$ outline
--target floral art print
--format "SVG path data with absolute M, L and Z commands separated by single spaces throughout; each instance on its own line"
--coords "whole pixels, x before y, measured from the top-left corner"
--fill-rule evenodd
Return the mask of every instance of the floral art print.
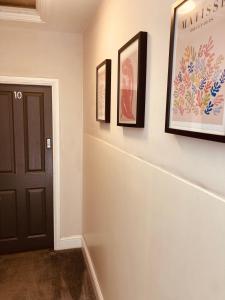
M 202 133 L 221 136 L 225 136 L 225 112 L 224 108 L 225 102 L 225 44 L 221 35 L 221 28 L 225 28 L 225 1 L 219 0 L 188 0 L 176 8 L 176 14 L 174 22 L 174 37 L 172 58 L 173 62 L 170 66 L 170 71 L 171 80 L 168 86 L 169 91 L 168 95 L 169 109 L 169 120 L 166 121 L 169 128 L 186 131 Z

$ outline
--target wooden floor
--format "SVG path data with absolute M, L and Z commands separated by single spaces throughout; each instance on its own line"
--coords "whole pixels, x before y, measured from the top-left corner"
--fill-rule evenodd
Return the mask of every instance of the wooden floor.
M 91 283 L 82 254 L 81 249 L 55 253 L 47 250 L 0 256 L 0 299 L 5 300 L 62 300 L 96 300 Z

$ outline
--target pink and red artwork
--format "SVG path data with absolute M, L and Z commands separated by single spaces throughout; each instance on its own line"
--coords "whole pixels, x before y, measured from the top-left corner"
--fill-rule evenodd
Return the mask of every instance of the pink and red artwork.
M 138 64 L 138 50 L 137 43 L 135 43 L 126 50 L 121 54 L 120 69 L 120 105 L 119 110 L 120 121 L 130 124 L 136 124 L 137 100 L 137 80 L 138 72 L 137 68 Z
M 121 118 L 123 118 L 129 120 L 135 120 L 135 118 L 133 110 L 134 92 L 133 88 L 134 82 L 134 75 L 132 62 L 130 58 L 127 58 L 122 64 L 122 79 L 121 100 Z
M 145 110 L 145 103 L 146 81 L 147 55 L 147 32 L 141 32 L 136 35 L 121 48 L 119 49 L 118 53 L 119 57 L 118 72 L 118 96 L 117 119 L 117 126 L 144 128 Z

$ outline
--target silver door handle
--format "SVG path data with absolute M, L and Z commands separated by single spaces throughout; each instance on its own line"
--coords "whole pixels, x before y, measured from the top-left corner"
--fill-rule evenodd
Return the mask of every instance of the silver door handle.
M 47 149 L 51 149 L 52 147 L 52 143 L 51 138 L 47 138 L 46 141 L 46 147 Z

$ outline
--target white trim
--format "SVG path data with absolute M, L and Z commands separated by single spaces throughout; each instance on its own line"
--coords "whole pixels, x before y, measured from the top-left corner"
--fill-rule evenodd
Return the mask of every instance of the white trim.
M 39 14 L 43 24 L 44 22 L 45 24 L 47 9 L 46 0 L 36 0 L 36 9 Z
M 52 106 L 53 128 L 53 140 L 54 144 L 53 151 L 53 193 L 54 215 L 54 249 L 62 249 L 60 245 L 66 244 L 61 242 L 60 227 L 61 223 L 60 216 L 60 129 L 59 106 L 59 82 L 57 79 L 39 78 L 12 77 L 6 76 L 0 76 L 0 83 L 5 84 L 16 84 L 33 85 L 52 86 Z
M 105 145 L 119 152 L 124 154 L 129 157 L 139 161 L 145 164 L 170 176 L 171 176 L 176 179 L 195 188 L 208 195 L 216 198 L 216 199 L 225 203 L 225 199 L 224 195 L 221 195 L 202 187 L 191 181 L 182 177 L 180 177 L 177 175 L 151 162 L 149 162 L 126 151 L 100 138 L 94 136 L 88 133 L 85 133 L 84 136 L 88 137 Z
M 99 300 L 104 300 L 104 299 L 99 282 L 91 256 L 86 242 L 84 237 L 82 237 L 82 247 L 85 258 L 89 272 L 91 276 L 92 281 L 94 285 L 96 295 L 98 299 Z
M 17 21 L 30 22 L 39 23 L 43 23 L 43 22 L 40 16 L 40 11 L 39 13 L 38 9 L 22 8 L 4 6 L 0 6 L 0 19 L 2 20 Z
M 74 236 L 63 238 L 61 238 L 57 244 L 57 248 L 54 249 L 56 250 L 63 250 L 70 249 L 81 248 L 82 246 L 82 236 L 81 236 L 77 235 L 79 236 Z

